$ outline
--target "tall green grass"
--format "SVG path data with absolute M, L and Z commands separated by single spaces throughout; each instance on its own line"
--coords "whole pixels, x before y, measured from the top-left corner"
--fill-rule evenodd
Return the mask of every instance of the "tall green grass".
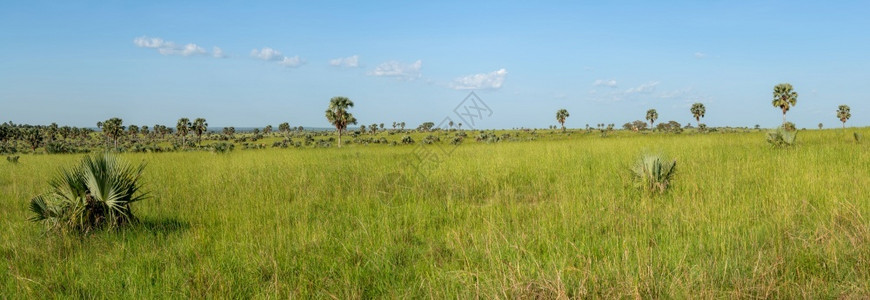
M 201 152 L 123 155 L 132 162 L 147 161 L 143 180 L 152 197 L 132 207 L 143 224 L 131 229 L 80 236 L 48 234 L 28 220 L 27 200 L 43 191 L 58 168 L 78 161 L 77 155 L 23 155 L 19 163 L 0 166 L 0 255 L 5 263 L 0 270 L 0 298 L 164 298 L 275 298 L 298 297 L 337 298 L 416 298 L 699 297 L 858 298 L 870 296 L 870 153 L 867 144 L 855 144 L 848 134 L 837 130 L 801 132 L 796 147 L 775 150 L 766 143 L 764 133 L 685 135 L 643 135 L 622 133 L 606 138 L 576 133 L 536 141 L 486 144 L 467 141 L 439 163 L 429 162 L 415 168 L 404 163 L 413 158 L 415 146 L 352 146 L 340 149 L 277 149 L 238 151 L 222 155 Z M 666 153 L 681 164 L 667 194 L 652 196 L 633 186 L 630 167 L 639 154 L 649 152 Z

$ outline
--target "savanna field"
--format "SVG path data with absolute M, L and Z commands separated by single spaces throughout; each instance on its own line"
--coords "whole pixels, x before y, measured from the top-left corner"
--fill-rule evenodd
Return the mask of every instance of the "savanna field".
M 79 162 L 81 154 L 41 155 L 23 154 L 18 164 L 0 162 L 0 257 L 0 298 L 111 298 L 115 299 L 190 298 L 611 298 L 870 298 L 870 141 L 855 142 L 852 131 L 870 137 L 870 129 L 800 130 L 795 147 L 774 148 L 765 141 L 765 131 L 730 133 L 641 134 L 621 131 L 604 138 L 595 133 L 546 131 L 531 141 L 527 132 L 508 131 L 522 137 L 512 142 L 485 143 L 468 140 L 454 149 L 446 136 L 431 146 L 454 150 L 438 159 L 412 165 L 420 145 L 351 145 L 341 148 L 237 149 L 225 154 L 205 152 L 126 153 L 121 156 L 131 162 L 146 162 L 143 184 L 150 198 L 132 205 L 140 224 L 115 231 L 100 231 L 84 235 L 51 233 L 30 220 L 29 200 L 44 191 L 59 169 Z M 643 153 L 661 153 L 677 161 L 675 178 L 661 195 L 636 188 L 629 168 Z

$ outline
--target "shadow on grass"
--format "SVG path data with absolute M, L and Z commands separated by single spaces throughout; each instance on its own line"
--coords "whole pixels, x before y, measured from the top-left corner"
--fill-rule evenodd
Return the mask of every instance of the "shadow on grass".
M 183 221 L 173 218 L 152 219 L 151 218 L 141 219 L 138 225 L 131 227 L 136 229 L 149 232 L 155 234 L 160 234 L 167 235 L 188 230 L 190 226 L 188 222 Z

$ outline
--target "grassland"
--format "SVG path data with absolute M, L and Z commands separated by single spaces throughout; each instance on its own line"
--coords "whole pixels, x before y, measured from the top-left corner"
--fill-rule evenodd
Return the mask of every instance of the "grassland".
M 74 163 L 79 155 L 23 155 L 20 163 L 0 166 L 0 255 L 5 263 L 0 271 L 0 298 L 310 298 L 557 298 L 561 297 L 792 298 L 870 298 L 870 143 L 856 144 L 849 130 L 801 131 L 797 147 L 776 150 L 767 145 L 762 132 L 719 134 L 678 135 L 621 133 L 604 139 L 594 134 L 551 135 L 536 141 L 500 143 L 466 142 L 440 161 L 408 166 L 417 146 L 354 145 L 340 149 L 274 149 L 235 151 L 226 155 L 201 152 L 123 154 L 130 161 L 147 161 L 145 182 L 152 198 L 133 206 L 142 223 L 134 228 L 85 236 L 46 234 L 38 224 L 28 222 L 27 200 L 44 190 L 57 168 Z M 634 188 L 627 168 L 643 152 L 661 152 L 678 160 L 676 181 L 668 192 L 657 197 Z

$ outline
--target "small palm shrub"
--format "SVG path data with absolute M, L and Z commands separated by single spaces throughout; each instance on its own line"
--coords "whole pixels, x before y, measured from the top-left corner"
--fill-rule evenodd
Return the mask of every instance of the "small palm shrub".
M 797 131 L 793 130 L 788 130 L 787 127 L 781 127 L 779 128 L 768 132 L 767 137 L 767 141 L 773 146 L 779 148 L 787 147 L 795 145 L 796 139 Z
M 460 145 L 462 143 L 463 139 L 463 137 L 459 136 L 457 136 L 453 138 L 450 143 L 453 145 Z
M 34 197 L 29 204 L 34 216 L 29 220 L 42 223 L 51 231 L 71 231 L 84 233 L 99 229 L 114 229 L 136 221 L 129 204 L 145 199 L 146 195 L 140 192 L 141 186 L 139 180 L 145 165 L 133 166 L 114 154 L 106 153 L 99 155 L 90 155 L 83 158 L 79 165 L 69 169 L 62 170 L 58 176 L 49 183 L 51 190 L 47 193 Z
M 853 135 L 853 137 L 856 143 L 860 143 L 862 139 L 862 135 L 857 132 L 854 132 Z
M 223 154 L 228 153 L 234 150 L 234 145 L 233 143 L 223 142 L 218 142 L 210 145 L 208 146 L 210 147 L 212 152 L 214 153 Z M 291 142 L 287 141 L 282 148 L 286 148 L 286 144 Z
M 648 154 L 643 156 L 635 162 L 631 169 L 635 182 L 637 186 L 651 192 L 663 193 L 669 186 L 676 172 L 676 160 L 670 161 L 661 155 Z
M 19 156 L 15 155 L 16 156 L 7 156 L 6 159 L 9 162 L 15 164 L 17 164 L 19 160 Z
M 403 136 L 401 140 L 401 143 L 404 144 L 414 144 L 415 141 L 409 136 Z

